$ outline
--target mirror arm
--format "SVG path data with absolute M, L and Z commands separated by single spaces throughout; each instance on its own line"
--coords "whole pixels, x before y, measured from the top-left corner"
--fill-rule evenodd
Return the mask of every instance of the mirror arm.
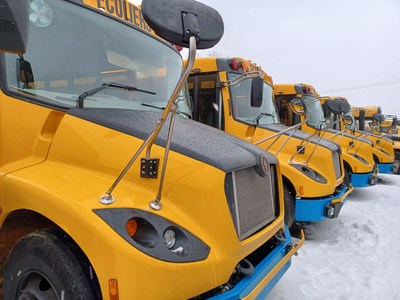
M 170 122 L 169 126 L 168 131 L 165 150 L 164 155 L 163 165 L 159 185 L 158 192 L 155 199 L 149 203 L 150 208 L 154 210 L 161 210 L 162 206 L 161 205 L 162 189 L 163 187 L 166 170 L 171 141 L 174 124 L 175 119 L 178 107 L 176 103 L 174 103 L 172 107 Z
M 340 136 L 337 141 L 338 143 L 345 134 L 347 129 L 346 128 L 343 130 L 339 131 L 328 138 L 330 140 L 334 141 L 334 139 L 336 136 Z M 357 148 L 354 153 L 358 153 L 361 147 L 364 143 L 361 139 L 362 138 L 354 136 L 350 142 L 357 141 L 359 142 L 359 146 Z M 325 128 L 323 129 L 324 133 L 327 132 L 328 129 L 337 123 L 342 121 L 342 115 L 339 119 L 334 122 L 330 124 Z M 356 143 L 352 144 L 346 149 L 346 152 L 349 152 L 350 149 L 356 146 L 355 145 L 355 144 Z
M 142 144 L 123 170 L 108 190 L 104 196 L 100 197 L 99 201 L 103 204 L 107 205 L 115 202 L 115 198 L 111 195 L 113 191 L 122 179 L 139 156 L 142 151 L 147 147 L 147 154 L 150 154 L 151 147 L 158 135 L 165 122 L 180 91 L 183 85 L 186 81 L 194 64 L 195 57 L 197 45 L 196 44 L 196 38 L 192 36 L 189 41 L 189 56 L 185 67 L 181 74 L 181 76 L 164 110 L 162 115 L 158 121 L 155 128 Z M 159 193 L 161 192 L 163 179 L 160 183 Z M 163 170 L 166 166 L 166 161 L 164 161 Z M 166 160 L 169 153 L 166 151 L 167 156 L 163 158 Z M 167 145 L 169 142 L 167 136 Z M 171 138 L 171 135 L 168 137 Z
M 294 159 L 296 155 L 300 154 L 307 145 L 311 143 L 312 138 L 313 138 L 318 135 L 319 139 L 308 158 L 305 162 L 302 163 L 307 166 L 316 149 L 320 144 L 325 133 L 324 131 L 321 135 L 318 134 L 322 131 L 320 130 L 321 129 L 317 130 L 312 134 L 301 142 L 301 146 L 297 151 L 297 152 L 293 154 L 293 156 L 289 159 L 289 163 L 293 163 L 293 159 Z M 303 121 L 307 122 L 308 118 L 306 114 L 305 116 L 305 120 Z
M 240 83 L 245 80 L 250 78 L 261 77 L 262 75 L 263 74 L 259 71 L 256 71 L 252 72 L 247 72 L 243 74 L 232 80 L 217 83 L 216 86 L 218 88 L 232 86 L 234 86 Z
M 151 138 L 147 147 L 146 153 L 146 157 L 150 159 L 151 148 L 162 127 L 165 122 L 167 117 L 170 112 L 175 100 L 180 92 L 181 89 L 187 80 L 193 67 L 196 55 L 196 48 L 197 50 L 196 41 L 196 37 L 191 35 L 189 42 L 190 46 L 189 47 L 189 53 L 187 61 L 183 71 L 182 70 L 181 76 L 167 104 L 163 112 L 163 113 L 158 122 L 155 131 L 155 135 Z
M 304 120 L 303 122 L 296 124 L 281 131 L 277 133 L 263 139 L 254 143 L 256 145 L 258 145 L 273 138 L 275 138 L 281 136 L 282 134 L 287 132 L 293 129 L 299 129 L 297 128 L 304 124 L 306 123 Z
M 293 131 L 286 139 L 278 149 L 275 153 L 274 155 L 277 155 L 284 147 L 288 142 L 293 135 L 300 126 L 306 123 L 307 119 L 306 117 L 305 120 L 302 122 L 287 128 L 286 129 L 279 132 L 261 140 L 253 144 L 258 145 L 266 141 L 274 138 L 274 140 L 266 149 L 267 152 L 279 139 L 283 134 L 293 129 Z

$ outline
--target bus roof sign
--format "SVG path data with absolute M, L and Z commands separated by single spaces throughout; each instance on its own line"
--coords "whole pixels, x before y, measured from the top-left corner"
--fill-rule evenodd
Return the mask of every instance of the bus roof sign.
M 127 0 L 82 0 L 84 4 L 100 10 L 106 13 L 123 20 L 136 26 L 150 33 L 154 34 L 154 31 L 150 27 L 145 21 L 142 14 L 140 6 L 135 5 Z

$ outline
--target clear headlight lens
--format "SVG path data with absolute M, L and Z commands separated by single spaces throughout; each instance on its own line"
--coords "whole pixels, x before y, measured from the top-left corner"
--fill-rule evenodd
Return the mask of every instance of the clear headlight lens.
M 170 249 L 175 245 L 176 241 L 176 235 L 174 231 L 169 229 L 164 234 L 164 241 L 167 248 Z

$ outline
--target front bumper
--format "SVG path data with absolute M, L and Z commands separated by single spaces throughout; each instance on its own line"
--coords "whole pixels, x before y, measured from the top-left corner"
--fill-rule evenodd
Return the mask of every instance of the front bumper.
M 372 173 L 352 173 L 351 176 L 351 183 L 353 187 L 357 188 L 361 188 L 371 186 L 376 184 L 377 180 L 377 175 L 378 174 L 370 172 Z
M 245 277 L 232 289 L 216 296 L 209 298 L 215 300 L 226 300 L 249 299 L 264 299 L 269 293 L 290 266 L 291 264 L 291 258 L 304 243 L 304 234 L 301 230 L 301 235 L 299 239 L 291 237 L 288 229 L 285 225 L 285 231 L 286 241 L 284 242 L 276 248 L 254 268 L 254 272 L 252 274 Z
M 392 174 L 394 171 L 394 163 L 379 163 L 379 173 L 386 174 Z
M 334 195 L 325 198 L 317 199 L 302 199 L 300 198 L 296 199 L 295 210 L 295 221 L 314 222 L 321 221 L 327 219 L 336 218 L 339 214 L 341 208 L 346 200 L 348 195 L 353 191 L 353 187 L 348 187 L 344 185 L 340 185 Z

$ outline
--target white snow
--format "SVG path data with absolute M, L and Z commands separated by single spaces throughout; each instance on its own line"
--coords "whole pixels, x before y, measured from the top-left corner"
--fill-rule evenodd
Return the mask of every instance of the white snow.
M 297 257 L 293 257 L 291 266 L 269 295 L 268 299 L 282 299 L 309 300 L 318 299 L 331 300 L 336 299 L 351 300 L 356 299 L 377 300 L 391 300 L 400 299 L 400 216 L 399 212 L 400 202 L 400 175 L 379 174 L 379 183 L 375 186 L 354 190 L 343 207 L 338 218 L 305 225 L 305 230 L 307 238 Z

